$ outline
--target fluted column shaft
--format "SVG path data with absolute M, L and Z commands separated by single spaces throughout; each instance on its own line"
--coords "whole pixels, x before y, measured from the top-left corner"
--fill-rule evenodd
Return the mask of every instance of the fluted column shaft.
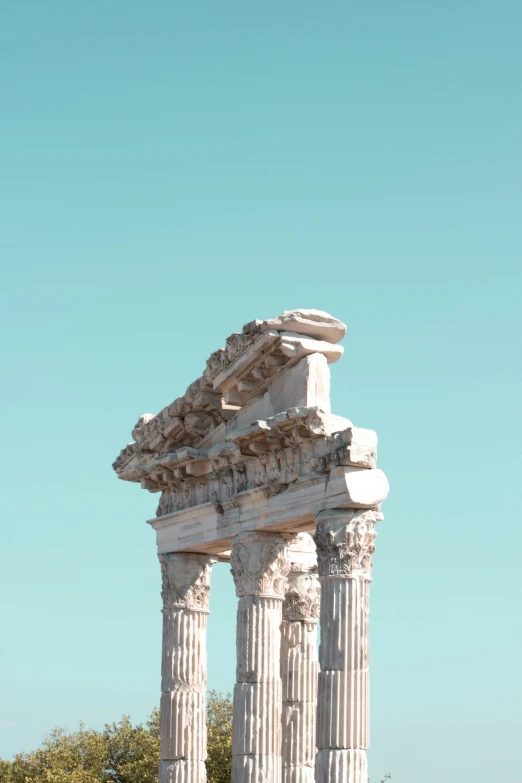
M 317 645 L 317 629 L 320 589 L 317 573 L 317 559 L 314 541 L 308 533 L 301 533 L 288 543 L 288 557 L 290 568 L 283 608 L 281 630 L 281 671 L 283 700 L 282 735 L 282 783 L 314 783 L 314 765 L 316 753 L 316 711 L 318 664 Z
M 205 695 L 207 684 L 206 634 L 209 597 L 211 564 L 215 562 L 210 556 L 188 553 L 159 555 L 162 572 L 163 623 L 161 719 L 160 761 L 159 783 L 206 783 L 206 708 Z
M 321 638 L 319 651 L 320 671 L 318 685 L 316 783 L 367 783 L 368 777 L 366 750 L 369 744 L 369 590 L 371 579 L 371 557 L 374 551 L 374 523 L 383 517 L 378 512 L 362 509 L 336 509 L 320 512 L 317 516 L 316 540 L 321 594 L 320 614 Z
M 279 535 L 252 532 L 240 534 L 232 541 L 231 562 L 233 576 L 239 601 L 237 615 L 237 680 L 234 691 L 232 783 L 281 783 L 281 709 L 282 701 L 280 667 L 280 627 L 288 566 L 285 554 L 285 540 Z

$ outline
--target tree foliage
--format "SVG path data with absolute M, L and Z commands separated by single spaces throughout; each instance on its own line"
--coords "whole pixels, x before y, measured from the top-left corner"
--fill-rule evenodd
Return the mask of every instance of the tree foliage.
M 207 759 L 206 763 L 208 783 L 230 783 L 231 777 L 232 755 L 232 701 L 229 693 L 225 696 L 215 690 L 208 693 L 207 704 Z
M 158 778 L 159 748 L 159 710 L 154 710 L 145 725 L 132 726 L 128 716 L 124 716 L 118 723 L 108 724 L 100 732 L 80 726 L 77 731 L 69 733 L 62 729 L 56 729 L 44 739 L 43 745 L 34 752 L 17 754 L 12 762 L 2 762 L 0 769 L 0 783 L 156 783 Z
M 124 716 L 118 723 L 106 724 L 101 732 L 85 728 L 81 723 L 77 731 L 67 732 L 63 729 L 56 729 L 44 739 L 42 746 L 33 752 L 17 754 L 12 762 L 0 760 L 0 783 L 157 783 L 160 749 L 160 732 L 159 711 L 155 708 L 145 724 L 132 725 L 128 716 Z M 210 691 L 207 700 L 207 771 L 208 783 L 230 783 L 232 759 L 232 701 L 229 694 L 224 695 L 216 691 Z M 388 773 L 380 783 L 386 783 L 391 777 Z
M 106 725 L 101 731 L 85 728 L 82 724 L 75 732 L 67 732 L 63 729 L 56 729 L 45 738 L 40 748 L 32 752 L 17 754 L 12 762 L 0 760 L 0 783 L 157 783 L 160 749 L 159 711 L 155 709 L 145 724 L 133 726 L 128 716 L 124 716 L 119 722 Z M 208 783 L 220 783 L 230 781 L 231 759 L 231 731 L 232 705 L 230 697 L 214 691 L 209 694 L 207 705 L 208 747 Z

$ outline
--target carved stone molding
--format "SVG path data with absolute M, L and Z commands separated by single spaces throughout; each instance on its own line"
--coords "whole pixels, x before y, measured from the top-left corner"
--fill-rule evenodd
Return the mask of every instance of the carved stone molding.
M 317 526 L 314 538 L 317 549 L 319 576 L 322 578 L 360 574 L 370 575 L 372 567 L 371 559 L 375 549 L 374 541 L 376 536 L 373 524 L 383 519 L 383 514 L 372 510 L 345 509 L 333 509 L 320 512 L 316 517 Z
M 233 427 L 234 421 L 219 431 L 221 440 L 208 448 L 197 446 L 194 438 L 178 444 L 164 437 L 153 449 L 150 443 L 140 440 L 142 427 L 140 423 L 133 431 L 138 441 L 125 447 L 114 465 L 119 477 L 126 481 L 141 482 L 143 487 L 153 492 L 175 485 L 194 476 L 203 476 L 226 469 L 255 457 L 276 455 L 275 466 L 281 458 L 281 452 L 291 447 L 313 446 L 302 454 L 304 459 L 311 461 L 310 468 L 323 472 L 341 464 L 372 468 L 376 465 L 377 436 L 373 431 L 353 426 L 349 420 L 334 416 L 315 406 L 298 406 L 264 419 L 256 419 L 247 426 L 239 424 L 237 428 Z M 191 430 L 201 428 L 201 441 L 206 432 L 203 419 L 207 414 L 187 414 Z M 151 427 L 155 419 L 142 426 Z
M 207 555 L 174 553 L 176 554 L 162 554 L 158 556 L 160 561 L 162 577 L 162 587 L 163 611 L 187 609 L 191 611 L 209 613 L 209 599 L 211 566 L 217 560 Z
M 120 478 L 133 481 L 143 478 L 131 463 L 137 463 L 139 468 L 149 454 L 163 454 L 184 447 L 194 447 L 221 424 L 228 420 L 251 398 L 260 395 L 281 372 L 297 363 L 302 357 L 317 353 L 324 355 L 329 363 L 336 361 L 344 350 L 335 344 L 344 336 L 346 325 L 326 313 L 314 310 L 287 311 L 277 318 L 247 323 L 241 333 L 234 333 L 226 339 L 226 347 L 213 353 L 209 359 L 203 375 L 193 382 L 184 394 L 158 413 L 142 415 L 131 433 L 135 441 L 122 450 L 113 465 Z
M 284 540 L 280 535 L 254 532 L 240 534 L 233 539 L 231 554 L 231 571 L 235 584 L 237 597 L 248 595 L 270 597 L 284 599 L 287 577 L 289 570 L 289 565 L 286 555 L 286 545 Z
M 285 430 L 280 421 L 274 422 L 278 417 L 254 424 L 248 430 L 229 434 L 235 440 L 217 444 L 208 450 L 187 447 L 158 457 L 148 456 L 149 462 L 132 463 L 124 470 L 128 481 L 141 481 L 142 486 L 152 492 L 163 491 L 156 516 L 162 516 L 207 502 L 224 503 L 242 492 L 264 486 L 285 488 L 299 480 L 312 480 L 341 466 L 370 469 L 372 476 L 381 476 L 375 470 L 375 448 L 371 443 L 375 436 L 373 432 L 352 427 L 330 434 L 326 434 L 335 428 L 336 420 L 314 410 L 315 421 L 321 417 L 324 423 L 323 434 L 317 434 L 318 430 L 307 429 L 308 437 L 301 436 L 301 442 L 289 444 L 287 437 L 294 430 Z M 248 439 L 261 434 L 265 438 L 267 430 L 272 438 L 277 435 L 277 450 L 252 456 L 243 453 L 258 447 L 259 441 Z M 369 441 L 365 451 L 371 450 L 372 458 L 366 462 L 361 457 L 362 439 Z M 309 409 L 300 409 L 300 419 L 308 426 L 313 420 Z M 357 452 L 353 451 L 355 440 L 358 440 Z

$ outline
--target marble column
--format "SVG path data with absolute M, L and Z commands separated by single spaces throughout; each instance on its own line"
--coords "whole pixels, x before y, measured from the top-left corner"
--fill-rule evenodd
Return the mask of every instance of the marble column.
M 318 685 L 316 783 L 367 783 L 368 777 L 366 753 L 369 741 L 369 590 L 371 579 L 371 557 L 374 551 L 374 523 L 383 518 L 380 513 L 366 509 L 334 509 L 320 512 L 316 517 L 317 527 L 314 538 L 317 546 L 318 566 L 321 589 L 320 617 L 321 639 L 319 651 L 320 671 Z
M 207 663 L 206 640 L 207 616 L 209 612 L 209 597 L 211 565 L 215 560 L 206 555 L 187 553 L 159 555 L 162 573 L 163 622 L 161 724 L 159 783 L 206 783 L 206 713 Z
M 232 572 L 239 601 L 237 615 L 237 680 L 234 691 L 232 783 L 281 783 L 281 724 L 282 698 L 280 663 L 282 604 L 284 599 L 288 569 L 285 540 L 278 534 L 252 532 L 240 534 L 233 539 L 231 554 Z
M 317 573 L 317 560 L 315 543 L 309 533 L 301 533 L 289 542 L 287 552 L 290 568 L 283 608 L 281 630 L 281 645 L 282 711 L 282 783 L 314 783 L 314 766 L 316 754 L 316 712 L 318 665 L 317 644 L 317 624 L 319 615 L 320 589 Z

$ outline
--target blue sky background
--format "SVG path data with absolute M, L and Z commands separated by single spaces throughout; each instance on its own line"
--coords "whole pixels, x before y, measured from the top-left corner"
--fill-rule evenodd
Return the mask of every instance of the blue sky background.
M 73 729 L 80 719 L 96 728 L 127 713 L 140 722 L 158 701 L 160 652 L 160 579 L 153 533 L 144 521 L 154 515 L 158 498 L 117 480 L 110 467 L 141 412 L 160 410 L 201 373 L 207 356 L 246 321 L 301 306 L 327 310 L 348 323 L 344 358 L 333 369 L 333 410 L 380 434 L 379 462 L 392 483 L 377 541 L 372 599 L 372 780 L 390 770 L 394 783 L 520 783 L 522 612 L 520 578 L 521 307 L 522 55 L 522 6 L 514 0 L 355 2 L 221 2 L 4 0 L 0 7 L 2 428 L 1 475 L 0 757 L 31 749 L 57 724 Z M 215 566 L 209 632 L 209 687 L 229 691 L 234 683 L 235 596 L 227 565 Z

